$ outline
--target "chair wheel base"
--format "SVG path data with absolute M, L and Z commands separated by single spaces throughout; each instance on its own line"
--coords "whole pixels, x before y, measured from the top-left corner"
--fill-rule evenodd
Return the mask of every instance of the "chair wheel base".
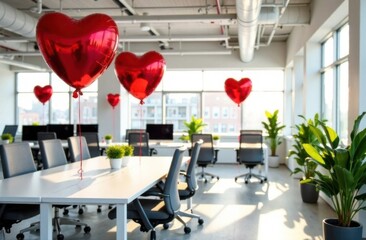
M 20 233 L 16 235 L 16 239 L 19 240 L 23 240 L 24 238 L 24 234 L 22 233 Z
M 64 235 L 62 234 L 58 234 L 56 238 L 58 239 L 56 240 L 63 240 L 64 239 Z
M 184 227 L 184 230 L 185 234 L 189 234 L 191 231 L 192 230 L 188 227 Z
M 91 227 L 90 226 L 86 226 L 84 229 L 84 233 L 90 233 L 91 231 Z
M 199 225 L 201 225 L 205 222 L 204 221 L 203 219 L 199 219 L 198 221 Z

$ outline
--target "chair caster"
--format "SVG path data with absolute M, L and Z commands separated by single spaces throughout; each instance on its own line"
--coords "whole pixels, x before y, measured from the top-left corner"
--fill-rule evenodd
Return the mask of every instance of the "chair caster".
M 245 180 L 245 184 L 248 184 L 248 180 Z
M 20 233 L 16 235 L 16 239 L 19 240 L 23 240 L 24 238 L 24 234 L 22 233 Z
M 235 182 L 237 182 L 237 177 L 235 177 Z
M 84 211 L 81 207 L 78 211 L 78 214 L 81 215 L 85 212 Z
M 97 211 L 97 213 L 101 213 L 101 206 L 98 206 Z
M 164 223 L 163 226 L 163 227 L 166 231 L 169 227 L 169 224 L 168 223 Z
M 63 214 L 64 215 L 68 215 L 69 211 L 68 209 L 64 209 Z
M 62 234 L 58 234 L 56 238 L 58 240 L 64 240 L 64 235 Z
M 150 240 L 156 240 L 156 232 L 155 231 L 151 231 L 150 236 Z
M 89 226 L 85 226 L 84 230 L 84 234 L 85 232 L 86 234 L 91 232 L 91 227 Z
M 205 222 L 204 221 L 203 219 L 199 219 L 198 221 L 199 225 L 201 225 Z
M 189 234 L 191 231 L 192 230 L 188 227 L 184 227 L 184 230 L 185 234 Z

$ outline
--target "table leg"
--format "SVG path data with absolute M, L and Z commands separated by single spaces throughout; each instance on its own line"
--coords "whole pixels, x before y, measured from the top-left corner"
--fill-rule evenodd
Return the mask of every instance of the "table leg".
M 117 204 L 116 207 L 117 214 L 116 223 L 117 228 L 116 235 L 116 240 L 127 240 L 127 204 Z
M 52 204 L 48 203 L 41 203 L 40 206 L 40 239 L 43 240 L 47 240 L 52 239 L 53 228 L 52 223 L 52 217 L 53 219 L 52 212 Z

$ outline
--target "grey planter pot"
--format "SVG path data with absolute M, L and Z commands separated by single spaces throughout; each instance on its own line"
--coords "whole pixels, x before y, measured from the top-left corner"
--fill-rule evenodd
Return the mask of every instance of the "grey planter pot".
M 350 227 L 344 227 L 338 226 L 338 220 L 336 219 L 324 219 L 323 222 L 323 236 L 324 240 L 362 240 L 362 228 L 363 228 L 361 224 L 353 220 Z
M 317 191 L 315 185 L 311 184 L 300 184 L 301 197 L 302 197 L 303 202 L 308 203 L 317 203 L 319 195 L 319 191 Z

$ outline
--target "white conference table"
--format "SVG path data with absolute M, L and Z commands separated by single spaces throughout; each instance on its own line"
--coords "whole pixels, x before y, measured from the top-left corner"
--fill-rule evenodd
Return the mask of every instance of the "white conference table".
M 40 204 L 40 219 L 41 225 L 40 234 L 41 240 L 47 240 L 52 239 L 53 230 L 52 223 L 53 212 L 52 207 L 53 204 L 93 204 L 97 205 L 104 204 L 115 204 L 117 209 L 116 227 L 117 225 L 116 240 L 127 240 L 127 205 L 144 192 L 153 186 L 160 180 L 165 177 L 169 169 L 172 157 L 132 157 L 127 167 L 120 169 L 110 169 L 109 160 L 102 156 L 82 161 L 82 167 L 83 171 L 82 178 L 78 172 L 81 166 L 80 162 L 77 162 L 58 167 L 6 179 L 0 181 L 0 203 L 7 203 Z

